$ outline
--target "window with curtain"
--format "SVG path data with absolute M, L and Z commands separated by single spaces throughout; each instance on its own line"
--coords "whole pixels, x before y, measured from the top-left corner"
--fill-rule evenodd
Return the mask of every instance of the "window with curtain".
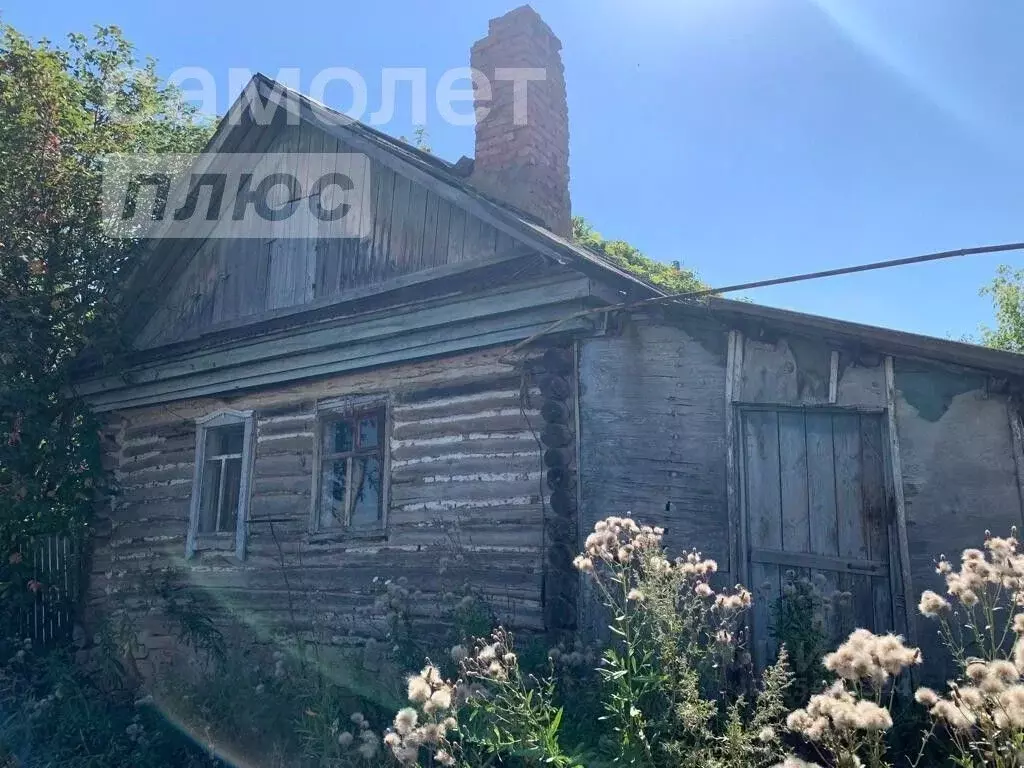
M 320 461 L 319 496 L 317 504 L 316 527 L 321 531 L 348 529 L 373 529 L 383 527 L 384 432 L 386 412 L 382 406 L 343 414 L 327 414 L 322 418 L 320 432 Z

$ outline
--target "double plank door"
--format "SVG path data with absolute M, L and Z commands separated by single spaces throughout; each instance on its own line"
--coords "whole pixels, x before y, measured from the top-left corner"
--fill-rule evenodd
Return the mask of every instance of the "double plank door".
M 894 604 L 899 594 L 897 554 L 884 439 L 882 414 L 815 408 L 766 409 L 741 407 L 738 412 L 741 440 L 740 485 L 743 516 L 741 534 L 746 552 L 746 576 L 755 599 L 752 621 L 754 657 L 759 667 L 772 661 L 776 646 L 772 630 L 772 606 L 789 579 L 809 578 L 827 594 L 836 594 L 837 609 L 828 613 L 827 632 L 834 643 L 855 627 L 866 627 L 878 632 L 895 630 Z

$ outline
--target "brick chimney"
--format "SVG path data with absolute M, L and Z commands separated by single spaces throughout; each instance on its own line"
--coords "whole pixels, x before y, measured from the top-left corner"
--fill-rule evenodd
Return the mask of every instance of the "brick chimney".
M 569 190 L 567 101 L 560 41 L 531 6 L 525 5 L 489 22 L 488 35 L 474 44 L 471 51 L 471 67 L 485 75 L 490 84 L 490 95 L 485 88 L 476 87 L 475 104 L 477 112 L 474 167 L 469 181 L 484 193 L 508 203 L 537 219 L 557 234 L 568 236 L 571 229 L 571 208 Z M 520 90 L 526 86 L 525 104 Z

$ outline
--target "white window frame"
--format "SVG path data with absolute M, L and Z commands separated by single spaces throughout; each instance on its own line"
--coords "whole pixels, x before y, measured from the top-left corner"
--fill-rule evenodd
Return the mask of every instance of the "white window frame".
M 349 397 L 318 402 L 316 408 L 315 439 L 313 462 L 312 496 L 310 510 L 309 531 L 312 536 L 326 539 L 337 538 L 385 538 L 387 532 L 390 486 L 390 430 L 392 418 L 391 404 L 387 396 L 373 396 Z M 323 529 L 320 525 L 320 498 L 323 473 L 322 464 L 323 443 L 325 426 L 335 420 L 378 409 L 383 415 L 384 423 L 379 426 L 379 443 L 381 459 L 381 514 L 378 526 L 354 527 L 347 524 L 336 528 Z
M 255 412 L 224 409 L 196 419 L 196 436 L 195 465 L 190 506 L 190 514 L 185 556 L 190 559 L 197 551 L 233 549 L 238 560 L 245 560 L 246 550 L 255 437 Z M 214 532 L 200 533 L 198 529 L 201 503 L 203 473 L 205 465 L 205 448 L 208 429 L 244 424 L 239 497 L 234 536 L 227 532 Z

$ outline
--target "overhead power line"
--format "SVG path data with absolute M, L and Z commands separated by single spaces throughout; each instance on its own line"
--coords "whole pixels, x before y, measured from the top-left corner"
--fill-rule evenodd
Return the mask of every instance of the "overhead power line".
M 1024 250 L 1024 242 L 983 246 L 931 253 L 917 256 L 869 263 L 738 284 L 656 297 L 639 301 L 629 306 L 660 301 L 716 295 L 750 289 L 812 280 L 941 260 L 972 255 L 979 255 Z
M 651 297 L 634 301 L 583 310 L 564 317 L 513 347 L 502 359 L 509 357 L 541 337 L 551 333 L 572 320 L 595 314 L 636 308 L 653 304 L 714 296 L 745 290 L 800 282 L 891 268 L 967 256 L 1009 252 L 1024 250 L 1024 242 L 1018 242 L 974 247 L 931 253 L 910 257 L 868 263 L 832 269 L 736 284 L 725 286 Z

